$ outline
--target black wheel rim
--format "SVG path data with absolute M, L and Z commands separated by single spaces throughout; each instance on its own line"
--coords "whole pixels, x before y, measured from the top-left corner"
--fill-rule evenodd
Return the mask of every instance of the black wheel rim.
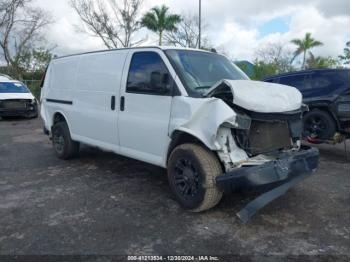
M 199 190 L 199 174 L 191 161 L 187 159 L 179 159 L 176 163 L 174 172 L 175 174 L 175 187 L 179 194 L 184 198 L 189 199 L 187 198 L 192 198 L 198 194 Z
M 55 132 L 53 136 L 53 140 L 54 146 L 56 151 L 60 154 L 62 153 L 64 149 L 65 143 L 63 135 L 58 132 Z
M 305 121 L 304 127 L 305 133 L 308 137 L 309 137 L 313 139 L 323 139 L 326 137 L 327 129 L 327 122 L 323 117 L 319 116 L 314 116 L 309 118 Z

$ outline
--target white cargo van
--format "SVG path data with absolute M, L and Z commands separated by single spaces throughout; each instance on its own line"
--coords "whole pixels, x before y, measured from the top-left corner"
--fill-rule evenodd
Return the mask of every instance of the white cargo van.
M 302 147 L 300 143 L 302 114 L 305 110 L 300 92 L 292 87 L 249 80 L 247 76 L 226 58 L 215 53 L 197 50 L 159 47 L 145 47 L 95 52 L 69 56 L 54 59 L 48 67 L 41 93 L 41 114 L 46 131 L 52 138 L 54 151 L 59 158 L 66 159 L 77 155 L 80 143 L 91 145 L 152 164 L 167 168 L 170 187 L 179 203 L 185 208 L 194 211 L 203 211 L 216 205 L 221 199 L 223 192 L 227 192 L 269 185 L 274 188 L 250 203 L 237 214 L 243 221 L 247 221 L 256 211 L 287 191 L 292 186 L 311 174 L 318 166 L 318 151 L 312 148 Z

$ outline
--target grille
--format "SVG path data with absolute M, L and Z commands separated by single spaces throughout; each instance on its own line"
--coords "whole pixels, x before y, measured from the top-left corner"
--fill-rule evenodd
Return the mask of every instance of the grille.
M 239 131 L 236 134 L 236 139 L 240 147 L 246 151 L 250 156 L 271 152 L 277 150 L 286 148 L 290 148 L 292 145 L 288 123 L 287 121 L 269 122 L 261 121 L 257 121 L 252 121 L 250 129 L 247 131 Z
M 22 110 L 27 108 L 27 105 L 29 100 L 5 100 L 0 103 L 0 107 L 4 109 L 11 109 Z

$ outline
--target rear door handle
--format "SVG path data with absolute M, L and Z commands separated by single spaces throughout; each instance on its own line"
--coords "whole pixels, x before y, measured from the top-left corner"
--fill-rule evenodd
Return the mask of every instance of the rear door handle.
M 120 101 L 120 111 L 124 111 L 125 109 L 125 97 L 123 96 L 121 96 Z
M 115 96 L 112 96 L 111 99 L 111 110 L 113 110 L 114 112 L 115 108 Z

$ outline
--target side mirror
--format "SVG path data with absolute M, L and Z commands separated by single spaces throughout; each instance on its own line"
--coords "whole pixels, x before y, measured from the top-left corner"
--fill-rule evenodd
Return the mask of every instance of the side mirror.
M 169 78 L 170 80 L 169 75 L 170 74 L 166 73 L 164 74 L 163 75 L 163 80 L 162 78 L 163 82 L 162 80 L 163 84 L 168 85 L 169 83 Z
M 166 74 L 162 74 L 158 71 L 152 71 L 151 74 L 150 84 L 152 89 L 161 94 L 165 94 L 169 92 L 170 91 L 169 82 L 169 74 L 165 73 Z
M 158 71 L 153 71 L 152 73 L 151 71 L 151 76 L 150 83 L 152 87 L 157 87 L 161 85 L 162 84 L 161 77 L 161 73 Z

